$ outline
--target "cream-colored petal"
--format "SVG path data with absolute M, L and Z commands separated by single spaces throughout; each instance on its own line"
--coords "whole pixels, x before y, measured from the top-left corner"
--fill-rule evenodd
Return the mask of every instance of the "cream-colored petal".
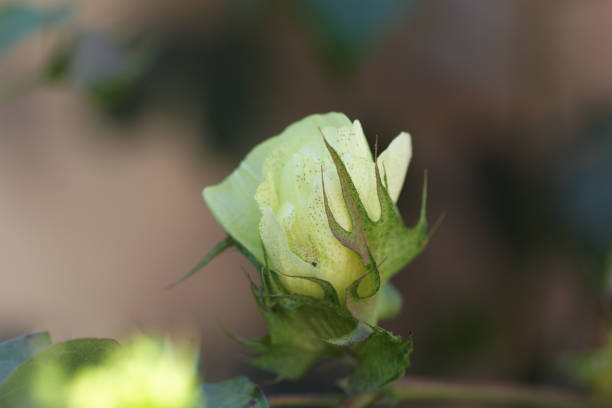
M 356 188 L 360 198 L 368 214 L 369 218 L 375 221 L 379 219 L 380 215 L 380 205 L 377 194 L 374 163 L 371 159 L 366 159 L 359 158 L 349 161 L 343 161 L 348 170 L 350 176 Z
M 296 278 L 299 277 L 311 277 L 324 279 L 323 274 L 316 268 L 307 262 L 304 261 L 291 251 L 289 247 L 286 233 L 271 208 L 263 208 L 259 229 L 260 234 L 265 247 L 269 265 L 271 269 L 280 273 L 283 278 L 283 282 L 290 292 L 319 297 L 323 294 L 319 285 L 304 279 Z
M 260 214 L 258 206 L 254 198 L 257 187 L 263 181 L 262 172 L 265 159 L 281 142 L 280 137 L 272 137 L 255 147 L 240 164 L 238 168 L 219 184 L 206 187 L 203 191 L 203 196 L 212 213 L 224 229 L 250 252 L 261 262 L 263 262 L 263 254 L 258 229 Z
M 386 176 L 388 192 L 393 201 L 397 202 L 400 193 L 405 179 L 406 174 L 412 155 L 411 137 L 408 133 L 402 132 L 393 140 L 385 151 L 381 153 L 377 160 L 378 167 L 384 182 Z
M 372 160 L 372 154 L 365 136 L 359 121 L 355 120 L 352 124 L 340 127 L 336 127 L 330 126 L 322 128 L 321 131 L 330 145 L 336 150 L 343 160 L 343 162 L 349 161 L 355 158 L 359 158 Z
M 333 113 L 312 115 L 293 124 L 284 130 L 279 136 L 282 141 L 266 160 L 264 167 L 264 174 L 269 173 L 275 174 L 280 176 L 280 172 L 287 162 L 295 152 L 299 151 L 301 147 L 314 141 L 322 141 L 322 129 L 349 126 L 352 124 L 345 115 L 332 112 Z M 321 142 L 316 148 L 322 152 L 324 151 L 324 146 Z
M 336 150 L 347 169 L 356 188 L 360 198 L 370 218 L 374 220 L 378 219 L 380 215 L 380 205 L 377 197 L 375 180 L 374 165 L 371 152 L 359 121 L 355 120 L 351 126 L 347 126 L 340 128 L 325 128 L 322 130 L 328 143 Z
M 263 207 L 269 207 L 273 209 L 273 210 L 277 210 L 280 204 L 278 195 L 277 190 L 277 186 L 274 182 L 274 178 L 272 175 L 268 174 L 256 189 L 254 198 L 256 202 L 259 206 L 261 212 Z
M 221 183 L 204 189 L 203 194 L 205 200 L 214 216 L 227 232 L 250 252 L 261 262 L 263 262 L 263 253 L 258 228 L 261 213 L 255 198 L 255 194 L 259 185 L 264 179 L 265 174 L 264 167 L 271 167 L 269 173 L 275 174 L 275 168 L 282 167 L 287 157 L 307 139 L 321 136 L 320 128 L 331 126 L 340 127 L 350 125 L 350 120 L 342 113 L 330 112 L 332 113 L 311 115 L 287 127 L 282 133 L 263 142 L 254 148 L 240 164 L 238 168 Z M 272 178 L 271 183 L 276 183 L 276 179 Z
M 324 275 L 326 280 L 332 283 L 341 299 L 345 296 L 346 288 L 366 272 L 361 259 L 359 255 L 346 247 L 334 236 L 330 229 L 324 205 L 320 177 L 313 184 L 313 193 L 308 200 L 308 210 L 302 214 L 308 225 L 307 235 L 315 254 L 313 260 L 316 261 L 317 267 Z M 346 210 L 341 194 L 335 168 L 325 171 L 325 182 L 327 194 L 334 217 L 346 228 L 351 227 L 347 214 L 339 218 L 337 214 L 345 214 Z M 339 208 L 334 212 L 334 202 Z

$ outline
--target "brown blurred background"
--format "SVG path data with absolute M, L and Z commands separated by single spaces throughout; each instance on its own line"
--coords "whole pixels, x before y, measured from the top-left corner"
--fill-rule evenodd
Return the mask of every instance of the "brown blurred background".
M 411 374 L 563 384 L 558 362 L 561 355 L 599 345 L 605 335 L 607 280 L 612 234 L 612 1 L 453 0 L 294 2 L 267 0 L 201 1 L 190 0 L 158 1 L 80 0 L 67 7 L 60 1 L 0 2 L 0 338 L 48 328 L 57 340 L 85 336 L 122 337 L 136 330 L 170 332 L 201 338 L 208 378 L 221 379 L 246 369 L 238 356 L 244 350 L 224 335 L 221 326 L 245 337 L 265 334 L 243 272 L 256 272 L 237 252 L 225 253 L 194 278 L 168 292 L 164 286 L 184 274 L 224 235 L 200 197 L 202 187 L 219 181 L 232 170 L 252 146 L 308 114 L 335 110 L 360 119 L 371 141 L 378 134 L 383 145 L 403 129 L 413 134 L 414 156 L 399 204 L 408 225 L 416 221 L 423 170 L 429 171 L 429 220 L 448 214 L 425 252 L 394 279 L 406 299 L 402 314 L 385 325 L 401 336 L 414 335 L 415 345 Z

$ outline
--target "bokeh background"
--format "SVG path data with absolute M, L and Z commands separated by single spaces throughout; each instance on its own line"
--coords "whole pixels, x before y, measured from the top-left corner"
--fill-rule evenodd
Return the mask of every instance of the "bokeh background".
M 224 334 L 222 327 L 247 338 L 266 333 L 243 274 L 256 272 L 237 251 L 224 253 L 195 277 L 170 291 L 163 288 L 190 269 L 224 234 L 201 199 L 202 187 L 219 181 L 235 167 L 252 146 L 308 114 L 335 110 L 360 119 L 371 141 L 377 134 L 383 146 L 403 129 L 413 134 L 414 156 L 399 204 L 408 225 L 416 221 L 424 170 L 429 170 L 429 222 L 447 214 L 427 249 L 394 280 L 405 298 L 403 313 L 383 326 L 416 342 L 409 374 L 564 385 L 560 357 L 598 346 L 605 340 L 611 289 L 607 279 L 612 260 L 612 1 L 515 0 L 309 1 L 252 0 L 2 1 L 0 12 L 0 339 L 47 328 L 57 340 L 88 336 L 124 337 L 135 331 L 161 331 L 201 339 L 207 378 L 215 380 L 246 372 L 258 380 L 266 377 L 244 365 L 244 350 Z M 326 383 L 316 371 L 310 382 Z

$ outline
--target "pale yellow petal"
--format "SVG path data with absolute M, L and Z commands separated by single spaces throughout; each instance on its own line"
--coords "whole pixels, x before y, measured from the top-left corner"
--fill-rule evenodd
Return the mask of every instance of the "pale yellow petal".
M 204 189 L 203 194 L 205 200 L 216 219 L 227 232 L 259 260 L 263 263 L 263 251 L 258 229 L 261 213 L 255 198 L 255 194 L 259 185 L 264 181 L 264 167 L 270 167 L 270 172 L 275 175 L 275 170 L 282 167 L 287 157 L 308 138 L 321 137 L 320 128 L 331 126 L 340 127 L 350 125 L 349 119 L 341 113 L 331 112 L 332 113 L 311 115 L 287 127 L 282 133 L 263 142 L 254 148 L 240 164 L 238 168 L 221 183 Z M 273 176 L 272 183 L 276 183 L 276 177 Z M 267 198 L 272 199 L 271 194 Z
M 279 137 L 273 137 L 255 147 L 240 164 L 238 168 L 219 184 L 207 187 L 203 191 L 203 196 L 212 213 L 224 229 L 259 260 L 263 263 L 263 253 L 258 230 L 259 220 L 261 215 L 257 204 L 254 198 L 257 187 L 263 180 L 262 172 L 264 160 L 278 145 L 281 141 Z
M 320 129 L 327 141 L 338 153 L 345 163 L 355 158 L 359 158 L 372 160 L 372 154 L 365 136 L 359 121 L 356 119 L 353 123 L 340 127 L 329 126 Z
M 329 127 L 322 130 L 328 143 L 336 150 L 347 169 L 356 188 L 360 198 L 370 218 L 374 220 L 378 219 L 380 215 L 380 205 L 376 193 L 375 175 L 372 154 L 359 121 L 355 120 L 351 126 L 345 126 L 341 128 L 337 128 Z
M 405 179 L 406 174 L 412 155 L 411 137 L 408 133 L 402 132 L 393 140 L 385 151 L 381 153 L 377 160 L 377 162 L 381 176 L 387 183 L 387 188 L 390 196 L 394 202 L 397 202 Z
M 319 285 L 304 279 L 296 278 L 300 276 L 312 277 L 322 279 L 324 278 L 323 274 L 316 268 L 307 262 L 304 261 L 291 251 L 289 247 L 286 233 L 271 208 L 264 208 L 259 228 L 260 233 L 265 247 L 269 265 L 271 269 L 282 274 L 284 283 L 288 290 L 294 293 L 320 297 L 323 293 Z

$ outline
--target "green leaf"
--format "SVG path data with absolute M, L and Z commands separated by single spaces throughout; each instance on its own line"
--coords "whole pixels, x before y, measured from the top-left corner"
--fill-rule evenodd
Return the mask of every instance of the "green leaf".
M 50 336 L 48 332 L 41 332 L 28 335 L 5 342 L 0 344 L 0 384 L 7 378 L 12 371 L 25 361 L 52 344 Z
M 260 389 L 246 377 L 239 377 L 217 383 L 204 383 L 202 386 L 206 401 L 206 407 L 211 408 L 268 408 L 269 406 L 267 399 Z
M 39 9 L 23 3 L 13 3 L 5 5 L 0 8 L 0 57 L 5 52 L 13 45 L 27 35 L 40 29 L 59 23 L 68 17 L 71 13 L 71 7 L 66 5 L 45 9 Z
M 12 373 L 0 386 L 0 406 L 8 408 L 30 408 L 36 406 L 35 395 L 35 379 L 40 370 L 50 367 L 58 367 L 68 376 L 72 376 L 80 369 L 101 363 L 108 353 L 119 347 L 118 343 L 109 339 L 80 339 L 56 344 L 44 350 L 26 361 L 18 367 Z M 55 378 L 50 378 L 49 381 L 59 381 Z
M 385 330 L 376 328 L 372 334 L 365 340 L 352 346 L 351 350 L 354 354 L 355 366 L 352 374 L 342 386 L 347 393 L 351 394 L 375 390 L 403 376 L 410 362 L 409 358 L 412 350 L 412 340 L 404 341 Z

